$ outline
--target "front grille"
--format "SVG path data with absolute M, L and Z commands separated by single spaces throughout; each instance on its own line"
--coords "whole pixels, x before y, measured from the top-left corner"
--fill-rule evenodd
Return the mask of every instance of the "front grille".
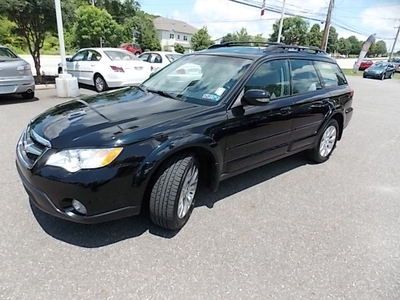
M 22 134 L 22 135 L 18 144 L 17 152 L 21 160 L 26 164 L 28 168 L 32 168 L 42 155 L 49 149 L 50 143 L 45 139 L 39 136 L 39 135 L 29 128 Z

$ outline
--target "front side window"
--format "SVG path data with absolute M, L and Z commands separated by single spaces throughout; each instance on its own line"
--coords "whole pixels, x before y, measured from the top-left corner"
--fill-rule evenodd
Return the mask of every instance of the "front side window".
M 148 60 L 150 56 L 150 54 L 149 53 L 145 53 L 145 54 L 140 55 L 138 58 L 143 61 L 148 61 Z
M 347 83 L 345 78 L 339 68 L 336 64 L 318 61 L 315 61 L 315 66 L 320 73 L 323 81 L 324 87 L 338 86 L 343 85 Z
M 81 51 L 77 53 L 73 56 L 72 61 L 81 61 L 86 60 L 87 56 L 88 56 L 88 52 L 86 49 L 85 51 Z
M 144 82 L 143 86 L 151 92 L 155 92 L 166 95 L 177 100 L 186 101 L 203 105 L 214 105 L 220 102 L 223 97 L 234 87 L 237 82 L 243 75 L 252 62 L 251 60 L 231 57 L 224 57 L 209 55 L 191 55 L 185 56 L 170 64 Z
M 315 68 L 312 61 L 306 60 L 291 60 L 290 63 L 291 67 L 292 85 L 292 94 L 300 94 L 315 91 L 322 88 L 320 81 Z
M 288 62 L 285 60 L 277 60 L 264 63 L 259 67 L 248 81 L 245 86 L 245 91 L 252 89 L 261 89 L 269 92 L 271 99 L 279 98 L 290 95 L 290 84 Z

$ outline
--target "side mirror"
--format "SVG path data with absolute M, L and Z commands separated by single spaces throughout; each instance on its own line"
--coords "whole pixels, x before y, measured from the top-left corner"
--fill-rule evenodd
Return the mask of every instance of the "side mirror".
M 72 58 L 68 57 L 66 59 L 67 62 L 71 62 L 72 60 Z
M 264 90 L 258 89 L 250 89 L 244 93 L 242 100 L 242 103 L 245 104 L 255 106 L 262 106 L 268 104 L 270 101 L 270 93 Z

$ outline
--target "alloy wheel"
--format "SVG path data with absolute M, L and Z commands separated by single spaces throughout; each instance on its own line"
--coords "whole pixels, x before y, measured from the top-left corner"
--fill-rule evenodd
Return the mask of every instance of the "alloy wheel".
M 181 188 L 177 210 L 177 214 L 180 219 L 184 218 L 192 206 L 196 191 L 198 183 L 198 169 L 194 163 L 188 171 Z
M 332 151 L 334 147 L 336 141 L 337 135 L 337 130 L 335 126 L 331 125 L 332 126 L 327 127 L 323 134 L 321 138 L 319 150 L 320 155 L 323 157 L 327 157 Z

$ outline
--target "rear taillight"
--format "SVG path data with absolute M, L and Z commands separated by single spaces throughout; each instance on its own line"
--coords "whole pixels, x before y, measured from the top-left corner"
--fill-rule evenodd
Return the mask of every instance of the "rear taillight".
M 116 72 L 124 72 L 124 69 L 122 67 L 114 66 L 110 66 L 113 71 Z

